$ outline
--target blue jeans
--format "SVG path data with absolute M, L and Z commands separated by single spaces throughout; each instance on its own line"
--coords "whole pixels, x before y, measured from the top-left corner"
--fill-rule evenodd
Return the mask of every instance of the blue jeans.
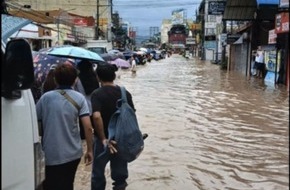
M 91 186 L 91 190 L 105 190 L 106 185 L 105 170 L 106 165 L 110 160 L 110 163 L 111 177 L 114 182 L 113 183 L 113 190 L 125 190 L 125 189 L 127 185 L 126 180 L 128 177 L 128 165 L 127 161 L 121 159 L 118 155 L 119 154 L 110 154 L 109 150 L 108 149 L 106 153 L 104 153 L 104 147 L 102 143 L 95 137 L 94 142 L 94 157 L 92 169 Z

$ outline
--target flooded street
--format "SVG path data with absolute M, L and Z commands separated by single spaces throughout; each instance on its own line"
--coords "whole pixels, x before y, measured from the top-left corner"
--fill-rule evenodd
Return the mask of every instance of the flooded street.
M 289 104 L 288 92 L 284 86 L 274 88 L 273 84 L 258 79 L 248 78 L 238 73 L 222 71 L 219 66 L 207 62 L 191 59 L 187 61 L 178 54 L 158 62 L 154 61 L 143 66 L 138 66 L 137 75 L 132 75 L 130 71 L 121 71 L 121 78 L 116 80 L 117 84 L 123 85 L 132 93 L 141 130 L 150 135 L 145 141 L 145 149 L 137 160 L 129 164 L 129 177 L 127 190 L 225 190 L 284 190 L 289 189 Z M 90 190 L 90 168 L 80 164 L 76 179 L 76 190 Z M 111 189 L 111 179 L 107 176 L 107 190 Z M 109 177 L 109 168 L 106 173 Z

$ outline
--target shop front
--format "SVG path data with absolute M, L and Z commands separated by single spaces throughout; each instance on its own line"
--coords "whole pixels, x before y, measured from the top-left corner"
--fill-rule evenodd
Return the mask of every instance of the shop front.
M 277 53 L 279 56 L 277 60 L 280 63 L 278 67 L 278 76 L 276 82 L 278 84 L 284 84 L 288 87 L 287 88 L 289 92 L 289 84 L 290 86 L 289 77 L 290 76 L 289 69 L 290 65 L 289 64 L 289 12 L 281 12 L 278 14 L 276 14 L 275 27 L 275 32 L 277 35 Z M 288 9 L 289 7 L 289 2 L 288 4 Z

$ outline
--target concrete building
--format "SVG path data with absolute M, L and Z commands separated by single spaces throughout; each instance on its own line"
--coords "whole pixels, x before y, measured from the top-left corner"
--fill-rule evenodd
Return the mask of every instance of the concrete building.
M 64 11 L 64 12 L 68 12 L 86 17 L 92 16 L 95 20 L 96 25 L 98 25 L 100 30 L 101 30 L 103 35 L 100 36 L 101 39 L 106 39 L 111 40 L 111 22 L 112 4 L 112 0 L 15 0 L 14 3 L 18 3 L 24 5 L 30 5 L 32 9 L 39 11 L 59 10 L 60 9 Z M 94 29 L 90 29 L 81 27 L 77 28 L 77 30 L 82 33 L 86 36 L 91 39 L 95 37 L 96 28 Z M 56 21 L 61 18 L 63 13 L 60 13 L 60 15 L 56 15 L 55 18 Z M 99 18 L 98 20 L 97 22 L 97 18 Z M 91 34 L 94 33 L 94 35 Z

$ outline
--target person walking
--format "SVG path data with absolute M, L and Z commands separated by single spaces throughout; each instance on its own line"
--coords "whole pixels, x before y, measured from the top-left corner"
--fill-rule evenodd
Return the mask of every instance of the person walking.
M 127 185 L 126 179 L 128 178 L 128 165 L 127 161 L 123 160 L 117 153 L 116 146 L 116 142 L 112 140 L 108 142 L 108 125 L 111 117 L 117 109 L 116 106 L 117 101 L 121 98 L 121 88 L 113 83 L 116 77 L 117 66 L 113 65 L 99 65 L 96 70 L 98 78 L 101 84 L 101 87 L 94 91 L 91 98 L 93 115 L 93 119 L 95 128 L 94 149 L 94 157 L 92 170 L 91 183 L 91 190 L 105 190 L 106 184 L 105 172 L 105 168 L 108 162 L 110 162 L 111 176 L 113 183 L 113 190 L 125 190 Z M 126 93 L 129 105 L 136 111 L 134 107 L 131 94 L 127 91 Z M 109 151 L 105 152 L 105 147 L 108 147 Z
M 59 64 L 54 71 L 54 76 L 57 87 L 55 90 L 49 91 L 42 95 L 36 105 L 37 116 L 40 123 L 42 123 L 42 144 L 45 155 L 45 180 L 43 183 L 43 190 L 73 190 L 73 184 L 77 168 L 83 155 L 82 143 L 80 138 L 78 120 L 80 119 L 85 127 L 85 131 L 87 150 L 84 158 L 86 165 L 91 164 L 93 159 L 93 130 L 89 115 L 89 109 L 85 97 L 80 93 L 72 89 L 77 79 L 77 71 L 73 66 L 66 64 Z M 79 106 L 78 110 L 72 102 L 73 101 Z M 69 96 L 72 100 L 66 97 L 65 94 Z
M 131 60 L 131 71 L 132 73 L 136 73 L 137 70 L 136 57 L 135 55 L 132 55 Z
M 86 60 L 81 60 L 77 65 L 77 69 L 79 70 L 79 74 L 78 76 L 79 80 L 77 80 L 76 84 L 74 87 L 74 89 L 84 95 L 88 104 L 90 115 L 91 121 L 92 123 L 92 119 L 91 96 L 92 92 L 96 89 L 99 88 L 99 82 L 97 78 L 96 74 L 94 70 L 93 65 L 90 61 Z M 84 128 L 82 124 L 82 122 L 80 122 L 80 131 L 81 139 L 85 139 Z
M 260 78 L 264 78 L 264 74 L 265 72 L 266 66 L 264 62 L 264 54 L 262 50 L 258 49 L 257 52 L 255 62 L 256 60 L 256 69 L 257 71 L 256 76 Z

